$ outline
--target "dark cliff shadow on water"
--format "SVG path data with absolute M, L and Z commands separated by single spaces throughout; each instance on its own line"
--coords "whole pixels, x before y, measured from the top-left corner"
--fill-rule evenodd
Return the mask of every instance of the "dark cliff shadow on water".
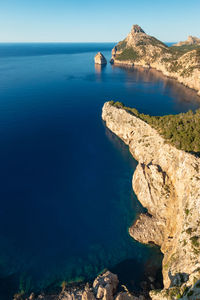
M 151 259 L 147 260 L 143 268 L 141 267 L 141 263 L 134 259 L 128 259 L 121 262 L 111 269 L 111 272 L 117 274 L 121 285 L 125 285 L 129 291 L 139 293 L 142 291 L 146 291 L 148 292 L 152 289 L 151 284 L 152 282 L 155 289 L 159 289 L 163 288 L 163 282 L 161 262 L 162 260 L 162 255 L 158 248 L 156 255 L 152 256 Z
M 2 300 L 6 300 L 13 299 L 14 294 L 15 294 L 18 289 L 19 285 L 19 274 L 15 273 L 17 274 L 12 274 L 5 277 L 0 277 L 0 299 Z

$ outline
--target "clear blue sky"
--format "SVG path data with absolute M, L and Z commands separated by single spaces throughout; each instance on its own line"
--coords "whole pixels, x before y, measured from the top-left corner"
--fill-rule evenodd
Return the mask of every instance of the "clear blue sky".
M 185 40 L 188 35 L 194 35 L 200 37 L 200 0 L 107 0 L 11 0 L 0 0 L 0 42 L 46 42 L 50 41 L 55 42 L 115 42 L 124 38 L 130 30 L 132 24 L 138 24 L 149 34 L 155 36 L 163 41 L 172 41 Z

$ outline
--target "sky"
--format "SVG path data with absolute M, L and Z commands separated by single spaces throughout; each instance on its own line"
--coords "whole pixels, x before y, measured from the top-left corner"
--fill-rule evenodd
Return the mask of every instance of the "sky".
M 192 35 L 200 37 L 200 0 L 115 0 L 19 0 L 0 0 L 0 42 L 116 42 L 125 38 L 133 24 L 138 24 L 149 34 L 156 37 L 164 42 L 174 42 L 186 39 L 188 35 Z

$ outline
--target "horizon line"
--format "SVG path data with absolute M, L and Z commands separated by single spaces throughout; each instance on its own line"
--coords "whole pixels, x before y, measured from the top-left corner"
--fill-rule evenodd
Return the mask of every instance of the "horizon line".
M 10 43 L 15 44 L 13 43 L 18 44 L 26 43 L 27 44 L 34 43 L 36 44 L 41 43 L 45 44 L 46 43 L 64 43 L 62 44 L 67 43 L 72 43 L 76 44 L 74 43 L 80 44 L 89 43 L 93 44 L 91 43 L 116 43 L 116 44 L 120 41 L 111 41 L 107 42 L 99 41 L 83 41 L 85 42 L 81 41 L 82 42 L 76 41 L 43 41 L 45 42 L 41 41 L 0 41 L 0 44 L 12 44 Z M 164 43 L 177 43 L 177 41 L 161 41 Z

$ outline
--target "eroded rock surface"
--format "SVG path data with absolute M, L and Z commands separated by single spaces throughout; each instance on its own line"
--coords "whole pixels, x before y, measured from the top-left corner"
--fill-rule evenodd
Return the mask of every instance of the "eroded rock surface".
M 166 143 L 164 139 L 158 134 L 156 130 L 140 119 L 127 112 L 123 109 L 115 107 L 108 102 L 103 105 L 102 118 L 106 122 L 106 126 L 126 143 L 129 147 L 130 152 L 139 163 L 133 176 L 133 188 L 139 200 L 145 208 L 147 208 L 149 214 L 140 216 L 129 230 L 132 237 L 143 243 L 154 243 L 160 246 L 164 255 L 163 264 L 163 271 L 164 285 L 165 289 L 171 288 L 177 285 L 178 280 L 185 284 L 184 278 L 187 278 L 187 286 L 193 285 L 194 281 L 200 278 L 200 170 L 200 159 L 190 154 L 180 150 Z M 152 299 L 165 299 L 161 297 Z

